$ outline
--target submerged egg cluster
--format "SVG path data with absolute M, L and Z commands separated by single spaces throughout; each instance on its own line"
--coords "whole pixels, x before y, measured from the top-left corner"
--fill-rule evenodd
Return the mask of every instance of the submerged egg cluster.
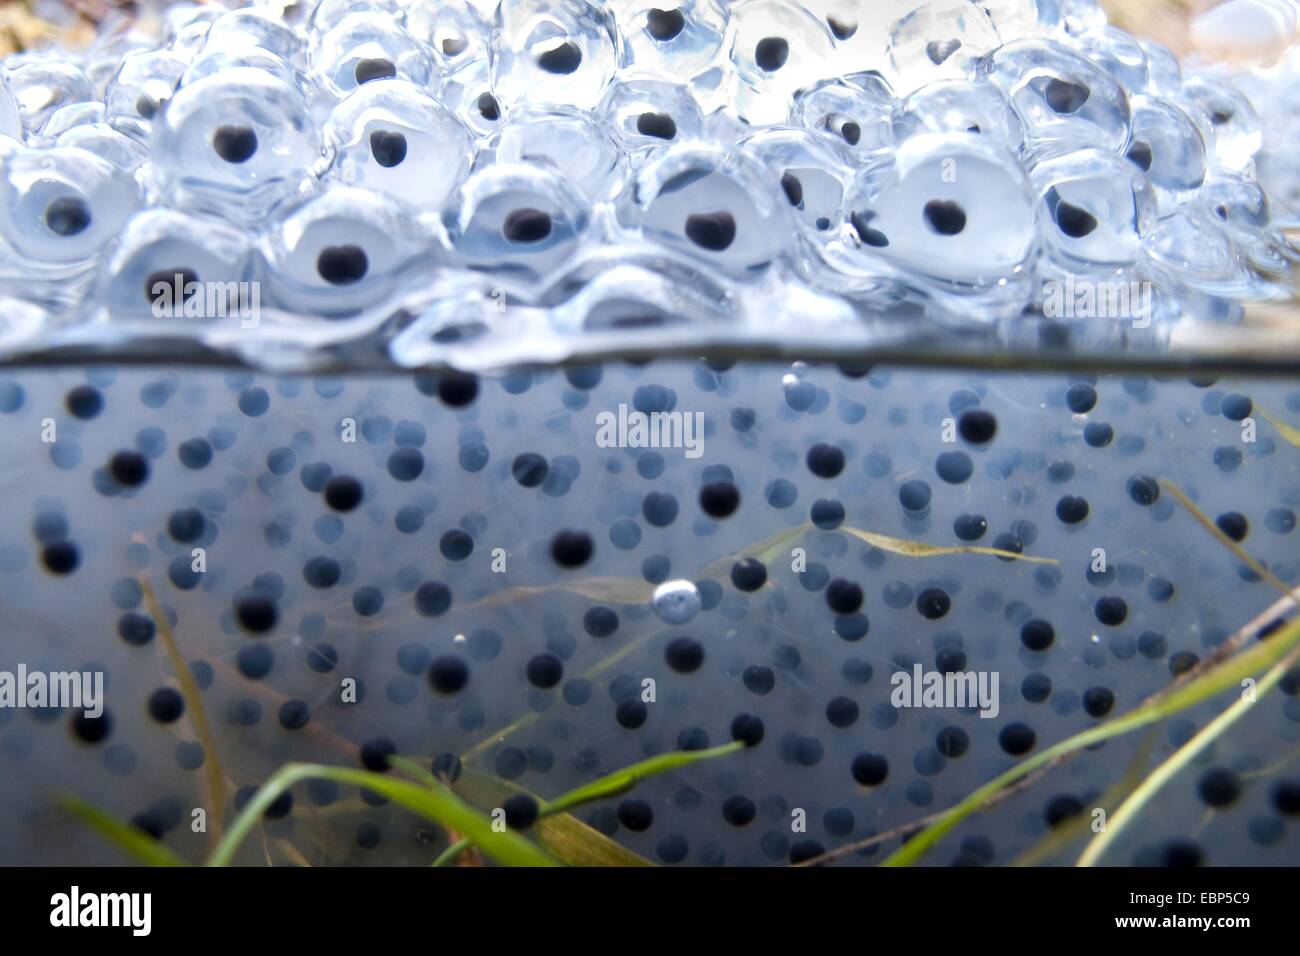
M 106 33 L 84 54 L 48 51 L 11 55 L 0 69 L 0 344 L 10 354 L 51 348 L 212 349 L 268 366 L 447 364 L 483 368 L 633 347 L 751 342 L 852 347 L 953 330 L 987 332 L 1045 316 L 1073 327 L 1092 346 L 1161 345 L 1178 323 L 1235 321 L 1242 301 L 1280 293 L 1292 251 L 1273 225 L 1252 164 L 1263 134 L 1250 102 L 1225 82 L 1183 73 L 1168 50 L 1110 27 L 1091 0 L 886 1 L 865 12 L 842 2 L 587 0 L 326 0 L 289 7 L 170 6 L 157 37 L 136 29 Z M 1143 285 L 1141 303 L 1073 308 L 1075 289 Z
M 1177 486 L 1285 588 L 1300 582 L 1294 542 L 1300 485 L 1293 449 L 1270 424 L 1300 414 L 1294 382 L 961 372 L 710 361 L 517 370 L 500 376 L 277 377 L 207 370 L 34 370 L 0 376 L 0 424 L 10 444 L 0 522 L 0 618 L 6 633 L 3 669 L 102 672 L 105 711 L 0 707 L 0 860 L 8 862 L 109 860 L 110 848 L 51 816 L 53 795 L 72 790 L 197 860 L 209 837 L 189 826 L 216 773 L 229 818 L 283 762 L 310 761 L 382 771 L 397 753 L 447 782 L 464 800 L 528 833 L 543 801 L 649 756 L 743 741 L 745 749 L 657 777 L 573 811 L 584 825 L 657 864 L 799 864 L 838 851 L 840 863 L 875 863 L 922 820 L 1045 747 L 1131 709 L 1234 644 L 1267 642 L 1284 624 L 1272 584 L 1213 539 L 1170 493 Z M 1174 778 L 1105 859 L 1108 863 L 1294 863 L 1299 852 L 1300 669 L 1291 668 L 1271 694 Z M 1114 810 L 1115 786 L 1179 748 L 1235 695 L 1233 689 L 1148 728 L 1093 747 L 965 822 L 926 860 L 946 865 L 1068 861 L 1098 808 Z M 375 792 L 313 779 L 273 802 L 242 860 L 428 864 L 450 838 Z M 601 416 L 677 415 L 699 424 L 680 443 L 598 438 Z M 918 673 L 979 675 L 989 698 L 936 704 L 898 686 Z

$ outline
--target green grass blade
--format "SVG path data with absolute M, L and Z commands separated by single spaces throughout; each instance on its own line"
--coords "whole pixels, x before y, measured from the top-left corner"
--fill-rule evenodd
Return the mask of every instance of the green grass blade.
M 69 795 L 61 798 L 60 803 L 77 818 L 104 836 L 108 841 L 133 858 L 147 865 L 165 867 L 189 865 L 184 860 L 163 844 L 131 824 L 77 797 Z
M 918 558 L 965 554 L 985 555 L 1023 562 L 1052 565 L 1058 565 L 1059 561 L 1054 558 L 1031 556 L 1008 550 L 976 545 L 952 546 L 937 546 L 914 540 L 895 537 L 842 525 L 840 530 L 878 549 L 903 556 Z
M 516 832 L 493 830 L 491 821 L 440 784 L 435 788 L 385 774 L 362 770 L 321 765 L 292 763 L 284 766 L 265 782 L 240 813 L 208 861 L 209 866 L 229 866 L 238 847 L 278 796 L 302 780 L 317 778 L 367 789 L 380 794 L 427 819 L 457 831 L 500 863 L 511 866 L 553 866 L 557 863 L 538 846 Z
M 467 838 L 462 838 L 447 847 L 447 849 L 434 860 L 430 867 L 437 868 L 452 866 L 461 855 L 473 845 Z
M 534 828 L 539 841 L 545 849 L 566 865 L 578 867 L 654 867 L 654 863 L 616 842 L 569 813 L 560 812 L 540 818 Z M 457 792 L 480 808 L 499 807 L 507 796 L 528 795 L 542 804 L 544 800 L 526 789 L 487 773 L 466 767 L 454 785 Z
M 1107 822 L 1106 828 L 1093 837 L 1075 865 L 1086 867 L 1095 865 L 1113 842 L 1128 826 L 1164 785 L 1238 720 L 1272 689 L 1300 658 L 1300 647 L 1293 650 L 1271 668 L 1257 683 L 1253 699 L 1241 696 L 1153 771 L 1120 805 Z
M 945 835 L 1002 789 L 1015 783 L 1039 768 L 1067 754 L 1153 723 L 1216 696 L 1231 687 L 1237 687 L 1243 678 L 1253 676 L 1277 663 L 1300 641 L 1300 620 L 1294 620 L 1266 640 L 1227 660 L 1197 678 L 1152 699 L 1140 707 L 1064 740 L 1013 767 L 976 790 L 941 815 L 923 830 L 883 861 L 884 866 L 906 866 L 916 862 Z
M 643 779 L 698 762 L 734 753 L 744 748 L 743 741 L 734 741 L 725 745 L 698 751 L 676 751 L 656 756 L 621 769 L 575 789 L 541 806 L 540 813 L 546 815 L 557 813 L 585 803 L 625 793 Z

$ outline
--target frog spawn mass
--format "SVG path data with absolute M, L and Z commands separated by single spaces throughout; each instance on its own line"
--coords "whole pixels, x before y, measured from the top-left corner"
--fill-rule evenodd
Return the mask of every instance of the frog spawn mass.
M 104 714 L 88 718 L 75 708 L 0 706 L 0 862 L 122 862 L 113 846 L 54 814 L 58 794 L 77 793 L 197 861 L 208 840 L 189 826 L 196 807 L 217 818 L 203 782 L 210 767 L 223 774 L 227 824 L 252 791 L 288 760 L 380 769 L 394 750 L 444 779 L 485 814 L 517 786 L 548 800 L 646 757 L 746 740 L 747 749 L 642 781 L 634 790 L 574 809 L 578 818 L 649 861 L 670 865 L 775 865 L 849 848 L 839 865 L 871 865 L 900 846 L 903 832 L 1028 757 L 1134 707 L 1222 649 L 1243 626 L 1251 647 L 1284 625 L 1274 588 L 1211 537 L 1158 479 L 1175 480 L 1216 524 L 1288 588 L 1300 581 L 1295 542 L 1300 483 L 1294 449 L 1268 422 L 1300 416 L 1295 382 L 1164 378 L 676 361 L 516 371 L 505 375 L 277 376 L 198 369 L 30 369 L 0 373 L 0 426 L 12 446 L 0 527 L 0 615 L 7 633 L 0 679 L 16 670 L 102 672 Z M 1106 855 L 1106 863 L 1293 864 L 1300 856 L 1300 668 L 1171 780 Z M 1072 863 L 1116 789 L 1168 757 L 1236 697 L 1231 688 L 1146 730 L 1108 740 L 968 819 L 924 859 L 937 864 Z M 450 837 L 375 793 L 304 780 L 267 813 L 267 840 L 246 843 L 240 861 L 429 864 Z M 618 408 L 699 420 L 684 447 L 601 444 L 594 422 Z M 998 680 L 992 706 L 915 706 L 896 690 L 917 669 Z M 861 531 L 943 548 L 992 546 L 998 552 L 907 556 L 858 537 Z M 198 691 L 179 696 L 168 643 L 190 668 Z M 58 440 L 39 439 L 50 419 Z
M 901 330 L 987 329 L 1035 312 L 1081 320 L 1080 337 L 1099 345 L 1162 344 L 1176 322 L 1236 320 L 1243 301 L 1277 295 L 1291 261 L 1252 172 L 1262 133 L 1249 101 L 1223 81 L 1183 74 L 1169 51 L 1111 28 L 1092 3 L 890 1 L 859 17 L 854 3 L 696 0 L 668 7 L 646 0 L 506 0 L 491 10 L 466 1 L 327 0 L 282 20 L 267 7 L 172 6 L 159 39 L 131 32 L 104 37 L 88 51 L 18 53 L 0 68 L 0 346 L 12 354 L 60 345 L 189 344 L 284 368 L 334 360 L 415 366 L 442 362 L 480 368 L 644 344 L 771 342 L 865 345 Z M 1150 282 L 1140 309 L 1063 308 L 1054 289 Z M 234 321 L 211 295 L 234 282 L 257 289 L 257 317 Z

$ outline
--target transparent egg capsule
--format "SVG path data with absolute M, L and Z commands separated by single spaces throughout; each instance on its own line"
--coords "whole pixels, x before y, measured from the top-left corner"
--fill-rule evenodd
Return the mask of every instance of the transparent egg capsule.
M 968 133 L 924 133 L 904 141 L 892 155 L 883 156 L 862 171 L 847 202 L 848 220 L 840 259 L 855 273 L 882 262 L 935 283 L 936 291 L 986 297 L 989 309 L 1023 294 L 1038 252 L 1035 196 L 1018 163 L 1004 148 Z
M 630 76 L 617 78 L 608 88 L 600 110 L 625 149 L 643 152 L 669 143 L 698 139 L 704 134 L 704 121 L 699 107 L 689 87 L 654 79 Z
M 837 137 L 860 154 L 867 154 L 893 146 L 894 140 L 892 120 L 895 100 L 887 83 L 876 73 L 860 73 L 839 79 L 824 81 L 797 95 L 791 111 L 791 121 L 808 128 L 825 131 Z
M 999 35 L 987 10 L 980 4 L 966 0 L 933 0 L 919 5 L 911 5 L 888 28 L 887 48 L 890 68 L 889 76 L 895 88 L 902 92 L 909 92 L 934 80 L 966 78 L 976 60 L 999 44 Z
M 569 105 L 588 109 L 595 108 L 619 64 L 611 14 L 599 4 L 581 0 L 502 0 L 497 9 L 492 52 L 492 88 L 496 94 L 513 104 L 525 102 L 536 104 Z
M 481 136 L 489 134 L 499 128 L 505 121 L 509 112 L 508 104 L 499 99 L 492 91 L 489 64 L 484 60 L 473 60 L 453 72 L 442 77 L 438 95 L 439 100 L 458 115 L 471 129 Z
M 1040 198 L 1048 247 L 1055 260 L 1071 270 L 1125 266 L 1135 262 L 1144 238 L 1156 221 L 1157 199 L 1144 173 L 1135 163 L 1099 149 L 1081 150 L 1039 163 L 1031 172 L 1031 178 Z
M 181 3 L 167 6 L 162 15 L 164 46 L 181 55 L 192 54 L 204 43 L 212 23 L 226 12 L 223 7 L 204 3 Z
M 1128 93 L 1142 92 L 1150 86 L 1150 75 L 1146 54 L 1141 45 L 1131 36 L 1115 28 L 1107 26 L 1088 30 L 1078 37 L 1079 48 L 1085 55 L 1120 83 Z
M 1026 130 L 1026 149 L 1042 155 L 1090 146 L 1121 152 L 1128 142 L 1129 105 L 1122 89 L 1102 70 L 1082 56 L 1051 40 L 1030 39 L 1011 42 L 988 55 L 979 66 L 979 74 L 999 87 L 1009 97 Z
M 101 261 L 95 287 L 97 300 L 116 320 L 153 322 L 159 319 L 182 319 L 186 324 L 232 317 L 229 283 L 249 282 L 252 277 L 253 251 L 246 232 L 213 219 L 193 217 L 174 210 L 155 208 L 138 213 L 129 222 L 109 254 Z M 213 305 L 224 302 L 226 309 L 209 308 L 209 297 Z
M 714 65 L 720 56 L 724 40 L 728 16 L 726 6 L 718 0 L 619 0 L 611 5 L 624 42 L 626 65 L 632 68 L 647 68 L 680 79 L 694 76 Z
M 1190 198 L 1204 181 L 1206 172 L 1206 150 L 1199 128 L 1185 112 L 1171 102 L 1155 96 L 1134 96 L 1131 101 L 1131 139 L 1126 152 L 1127 158 L 1145 172 L 1165 211 Z
M 790 204 L 765 167 L 742 152 L 695 144 L 680 144 L 658 156 L 637 174 L 630 200 L 620 214 L 627 225 L 639 226 L 644 236 L 735 276 L 757 275 L 787 249 L 791 239 Z
M 1089 30 L 1106 26 L 1108 22 L 1106 12 L 1096 0 L 1055 0 L 1060 16 L 1060 23 L 1066 32 L 1076 36 Z
M 490 28 L 476 8 L 466 0 L 414 0 L 405 12 L 405 27 L 410 36 L 431 49 L 443 72 L 457 69 L 469 62 L 486 59 Z
M 548 108 L 526 108 L 516 111 L 492 141 L 496 162 L 537 165 L 555 172 L 575 188 L 580 190 L 593 202 L 611 198 L 622 185 L 626 173 L 624 157 L 609 127 L 587 112 L 563 107 Z
M 70 282 L 66 288 L 47 288 L 40 284 L 47 279 L 59 285 L 88 271 L 106 246 L 140 205 L 139 189 L 133 178 L 104 158 L 77 148 L 56 148 L 37 150 L 18 148 L 5 155 L 0 170 L 3 176 L 3 197 L 0 203 L 0 274 L 32 283 L 32 293 L 60 298 L 76 292 Z
M 206 38 L 205 46 L 209 49 L 225 47 L 233 49 L 243 49 L 251 46 L 263 49 L 275 55 L 296 69 L 305 69 L 307 62 L 306 52 L 302 38 L 293 28 L 278 20 L 270 12 L 254 8 L 245 8 L 228 12 L 212 22 Z
M 1175 54 L 1166 46 L 1149 40 L 1141 39 L 1138 43 L 1146 58 L 1148 70 L 1148 91 L 1164 96 L 1171 96 L 1181 91 L 1183 80 L 1181 66 Z
M 106 112 L 104 104 L 96 101 L 70 104 L 54 112 L 46 121 L 40 133 L 32 139 L 31 145 L 50 146 L 62 134 L 75 127 L 87 124 L 101 123 L 105 120 Z
M 1242 250 L 1257 268 L 1272 270 L 1283 270 L 1286 264 L 1270 227 L 1271 221 L 1268 197 L 1257 183 L 1234 174 L 1217 174 L 1207 181 L 1198 194 L 1198 198 L 1203 208 L 1218 221 L 1231 240 Z
M 260 223 L 286 203 L 303 195 L 321 152 L 320 133 L 309 115 L 302 92 L 272 75 L 249 68 L 237 68 L 182 87 L 152 127 L 152 169 L 157 186 L 171 204 L 247 224 Z
M 383 14 L 359 12 L 349 14 L 319 39 L 312 57 L 315 69 L 329 90 L 338 97 L 345 96 L 363 83 L 398 77 L 420 86 L 428 86 L 434 75 L 433 63 L 425 50 L 396 25 L 391 17 Z
M 406 209 L 381 194 L 343 186 L 330 188 L 286 217 L 267 237 L 265 256 L 269 265 L 267 294 L 274 305 L 300 314 L 342 318 L 382 304 L 400 286 L 403 276 L 419 268 L 432 266 L 433 238 Z
M 804 237 L 819 243 L 830 241 L 843 217 L 843 204 L 847 189 L 853 178 L 853 158 L 843 143 L 831 135 L 810 130 L 790 128 L 770 128 L 754 133 L 741 141 L 740 147 L 764 164 L 772 180 L 777 183 L 791 208 L 795 223 Z
M 397 201 L 410 203 L 425 210 L 439 210 L 469 171 L 473 155 L 473 135 L 457 117 L 417 86 L 397 79 L 363 84 L 336 106 L 325 127 L 325 138 L 334 153 L 331 175 L 346 184 L 384 192 Z
M 254 45 L 240 46 L 223 45 L 205 46 L 189 63 L 180 81 L 180 87 L 187 86 L 209 77 L 216 76 L 235 69 L 252 69 L 274 77 L 289 86 L 302 88 L 302 75 L 280 57 L 269 50 Z M 333 97 L 319 87 L 309 86 L 305 92 L 333 104 Z
M 55 138 L 54 145 L 61 147 L 74 147 L 88 151 L 107 160 L 122 170 L 134 171 L 148 159 L 148 150 L 141 142 L 128 136 L 106 123 L 82 123 L 66 129 Z
M 888 26 L 902 11 L 891 17 L 876 4 L 868 11 L 859 0 L 805 0 L 802 4 L 830 33 L 832 44 L 831 58 L 824 66 L 823 76 L 842 75 L 857 72 L 872 66 L 883 68 L 888 62 Z
M 351 13 L 374 13 L 397 20 L 401 15 L 401 4 L 396 0 L 321 0 L 312 10 L 309 21 L 309 32 L 318 35 L 325 34 Z
M 56 60 L 41 59 L 28 61 L 10 70 L 8 77 L 9 89 L 17 103 L 26 129 L 30 132 L 38 132 L 48 117 L 61 107 L 73 103 L 89 101 L 94 97 L 94 90 L 84 72 L 72 63 Z
M 1183 95 L 1209 121 L 1212 137 L 1206 141 L 1210 149 L 1210 164 L 1219 169 L 1240 172 L 1249 168 L 1262 143 L 1262 135 L 1257 114 L 1247 99 L 1235 90 L 1221 83 L 1216 83 L 1201 77 L 1191 77 L 1183 84 Z
M 1024 129 L 1018 116 L 1001 90 L 992 84 L 963 80 L 943 80 L 925 86 L 906 97 L 897 107 L 893 116 L 893 135 L 901 140 L 921 132 L 966 132 L 986 138 L 1016 153 L 1023 147 Z
M 498 162 L 474 172 L 462 188 L 457 201 L 444 212 L 443 224 L 456 256 L 471 267 L 487 271 L 511 273 L 530 278 L 546 275 L 569 261 L 590 223 L 589 203 L 568 179 L 557 172 L 537 166 Z
M 829 27 L 801 6 L 778 0 L 744 0 L 731 8 L 729 58 L 744 84 L 759 95 L 740 101 L 738 112 L 753 122 L 778 122 L 784 118 L 785 104 L 796 91 L 814 84 L 826 76 L 835 49 Z
M 108 85 L 104 99 L 106 120 L 129 135 L 145 140 L 149 134 L 153 119 L 174 94 L 188 64 L 185 58 L 166 51 L 142 51 L 128 55 Z
M 1141 250 L 1140 268 L 1157 286 L 1178 296 L 1185 315 L 1217 309 L 1215 304 L 1197 300 L 1204 297 L 1235 300 L 1249 293 L 1254 284 L 1245 262 L 1216 220 L 1194 205 L 1189 205 L 1181 214 L 1165 218 L 1156 225 Z
M 23 122 L 18 103 L 2 73 L 0 73 L 0 136 L 5 136 L 19 141 L 23 140 Z

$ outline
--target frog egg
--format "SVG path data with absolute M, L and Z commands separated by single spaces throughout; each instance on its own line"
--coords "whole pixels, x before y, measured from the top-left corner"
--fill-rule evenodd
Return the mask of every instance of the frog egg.
M 728 18 L 726 6 L 718 0 L 683 0 L 677 4 L 670 0 L 617 0 L 612 6 L 624 43 L 625 66 L 648 69 L 679 78 L 694 77 L 715 64 L 722 49 Z
M 868 13 L 857 0 L 806 0 L 800 4 L 829 30 L 833 45 L 832 59 L 824 65 L 824 76 L 842 75 L 860 71 L 867 65 L 884 65 L 888 59 L 888 26 L 897 15 L 892 18 L 877 6 Z
M 833 40 L 828 26 L 801 6 L 777 0 L 745 0 L 732 6 L 729 29 L 730 39 L 728 55 L 743 84 L 752 93 L 737 104 L 737 112 L 751 122 L 780 122 L 790 95 L 822 79 L 834 52 Z
M 302 70 L 308 65 L 304 41 L 293 28 L 276 20 L 270 13 L 254 8 L 244 8 L 225 13 L 212 22 L 205 40 L 205 48 L 212 49 L 227 48 L 232 50 L 256 47 L 270 52 L 295 69 Z
M 100 156 L 73 147 L 38 150 L 17 149 L 3 159 L 4 200 L 0 207 L 0 234 L 8 245 L 0 269 L 15 278 L 71 278 L 85 274 L 141 203 L 135 179 Z M 46 292 L 32 284 L 37 295 Z
M 847 250 L 852 261 L 882 262 L 937 283 L 940 290 L 961 295 L 985 295 L 991 303 L 1022 296 L 1038 250 L 1034 194 L 1018 163 L 1003 148 L 967 133 L 924 133 L 903 142 L 892 156 L 884 156 L 861 173 L 848 202 Z
M 312 8 L 307 31 L 314 35 L 323 35 L 332 29 L 346 17 L 355 13 L 377 14 L 395 21 L 400 20 L 403 6 L 397 0 L 322 0 Z
M 30 145 L 39 146 L 51 146 L 58 137 L 69 130 L 81 125 L 101 123 L 105 120 L 106 112 L 104 104 L 95 101 L 80 103 L 74 103 L 60 108 L 47 119 L 40 133 L 32 138 Z
M 621 187 L 625 174 L 625 160 L 609 126 L 584 111 L 563 107 L 545 108 L 525 107 L 514 112 L 492 142 L 497 162 L 537 165 L 558 172 L 566 181 L 582 191 L 593 201 L 611 198 Z
M 892 23 L 888 30 L 889 76 L 894 87 L 901 92 L 910 92 L 934 80 L 967 78 L 974 62 L 999 44 L 999 35 L 988 12 L 979 4 L 965 0 L 934 0 L 913 7 Z
M 852 181 L 854 163 L 850 151 L 840 137 L 807 129 L 769 128 L 757 132 L 741 140 L 740 147 L 760 160 L 767 168 L 769 175 L 780 187 L 791 208 L 795 223 L 804 237 L 818 243 L 829 242 L 835 237 L 837 224 L 843 221 L 843 205 L 848 185 Z
M 600 109 L 610 127 L 626 149 L 644 152 L 670 143 L 699 139 L 704 132 L 704 121 L 699 107 L 689 87 L 653 79 L 632 77 L 619 77 L 609 86 Z
M 257 46 L 240 46 L 221 45 L 216 47 L 206 46 L 190 61 L 179 83 L 182 88 L 206 78 L 239 68 L 254 69 L 274 77 L 290 87 L 302 88 L 302 76 L 280 57 L 268 50 Z M 320 87 L 309 87 L 307 93 L 332 101 L 332 97 Z
M 625 223 L 639 226 L 646 237 L 705 262 L 726 273 L 737 276 L 755 275 L 783 253 L 790 241 L 789 203 L 765 168 L 741 152 L 694 144 L 682 144 L 670 148 L 641 170 L 636 177 L 631 203 L 620 212 Z
M 250 281 L 252 270 L 252 247 L 243 230 L 235 229 L 215 219 L 193 217 L 173 210 L 154 208 L 138 213 L 125 226 L 118 241 L 100 263 L 95 298 L 115 320 L 158 322 L 153 309 L 163 291 L 158 285 L 175 287 L 178 274 L 183 297 L 189 283 L 199 283 L 210 289 L 215 284 Z M 202 308 L 194 318 L 185 318 L 185 323 L 216 320 Z M 181 309 L 184 301 L 175 303 L 175 308 Z
M 1076 38 L 1080 51 L 1122 85 L 1129 94 L 1145 91 L 1149 87 L 1150 77 L 1146 54 L 1140 44 L 1131 36 L 1113 27 L 1107 26 L 1087 30 Z
M 250 225 L 263 221 L 286 203 L 302 195 L 320 152 L 320 134 L 310 117 L 300 90 L 271 75 L 251 68 L 236 68 L 181 87 L 152 130 L 152 171 L 157 186 L 171 204 Z
M 362 12 L 348 14 L 318 40 L 312 55 L 313 67 L 330 91 L 339 97 L 345 96 L 362 84 L 388 78 L 399 77 L 419 86 L 428 86 L 434 75 L 433 64 L 425 50 L 398 27 L 389 15 Z
M 187 59 L 165 51 L 142 51 L 127 56 L 109 83 L 104 98 L 105 114 L 109 122 L 129 135 L 146 140 L 154 118 L 173 95 L 187 67 Z
M 398 201 L 408 202 L 428 210 L 440 209 L 469 171 L 473 153 L 473 135 L 457 117 L 415 85 L 395 79 L 361 85 L 335 107 L 325 127 L 325 139 L 335 153 L 330 175 L 347 184 L 382 191 Z
M 987 56 L 978 67 L 979 74 L 1002 89 L 1021 118 L 1026 132 L 1026 149 L 1044 155 L 1087 146 L 1122 152 L 1128 141 L 1129 106 L 1123 90 L 1107 74 L 1085 58 L 1053 40 L 1029 39 L 1009 43 Z
M 1137 41 L 1146 59 L 1148 76 L 1147 92 L 1165 96 L 1172 96 L 1180 92 L 1183 84 L 1182 68 L 1176 56 L 1168 47 L 1147 39 L 1141 39 Z
M 264 254 L 270 266 L 268 280 L 271 303 L 295 312 L 337 318 L 353 315 L 388 298 L 403 275 L 421 265 L 432 265 L 433 237 L 406 209 L 383 195 L 339 185 L 312 199 L 282 221 L 266 240 Z
M 1281 272 L 1286 268 L 1286 257 L 1281 253 L 1270 229 L 1269 198 L 1257 183 L 1229 173 L 1220 173 L 1213 176 L 1198 193 L 1197 197 L 1204 210 L 1220 222 L 1225 232 L 1258 270 Z
M 1205 145 L 1198 127 L 1186 113 L 1173 103 L 1160 97 L 1139 95 L 1131 99 L 1131 139 L 1126 152 L 1127 158 L 1145 172 L 1160 201 L 1162 211 L 1167 211 L 1194 195 L 1205 179 L 1206 167 Z
M 61 147 L 73 147 L 85 150 L 106 159 L 122 170 L 133 171 L 142 165 L 148 158 L 148 151 L 144 145 L 105 123 L 83 123 L 67 129 L 55 139 L 54 145 Z
M 492 43 L 491 70 L 493 92 L 513 104 L 526 102 L 539 105 L 567 105 L 590 109 L 599 102 L 619 63 L 615 44 L 612 15 L 600 5 L 586 0 L 504 0 L 498 5 Z
M 909 95 L 897 105 L 893 118 L 893 134 L 899 141 L 921 132 L 963 132 L 981 136 L 1018 154 L 1024 143 L 1024 129 L 1018 116 L 1001 90 L 992 84 L 962 80 L 941 80 L 927 85 Z
M 590 220 L 589 203 L 565 177 L 548 169 L 513 163 L 496 163 L 472 173 L 455 202 L 444 212 L 443 223 L 456 255 L 473 268 L 532 277 L 544 276 L 570 259 Z
M 1141 249 L 1140 270 L 1160 288 L 1178 296 L 1182 316 L 1221 321 L 1240 310 L 1236 302 L 1253 288 L 1252 278 L 1244 260 L 1215 219 L 1193 204 L 1188 204 L 1180 214 L 1168 217 L 1156 224 Z
M 863 155 L 891 147 L 894 142 L 892 116 L 895 100 L 886 82 L 876 73 L 860 73 L 840 79 L 822 82 L 797 95 L 791 111 L 791 119 L 794 123 L 813 129 L 826 131 L 840 138 L 846 145 Z
M 18 103 L 9 87 L 8 81 L 0 73 L 0 136 L 5 136 L 21 142 L 23 136 L 23 123 Z
M 443 72 L 455 70 L 470 62 L 487 59 L 487 40 L 490 35 L 490 28 L 478 10 L 465 0 L 415 0 L 405 11 L 404 26 L 411 37 L 429 47 Z
M 162 13 L 163 25 L 163 46 L 183 55 L 187 53 L 192 55 L 205 42 L 212 23 L 226 12 L 221 6 L 198 4 L 177 4 L 168 6 Z
M 505 121 L 509 113 L 509 106 L 492 93 L 490 68 L 486 60 L 472 60 L 454 71 L 443 76 L 437 98 L 446 106 L 451 109 L 474 131 L 481 136 L 489 134 L 498 129 Z
M 671 580 L 663 583 L 656 587 L 651 598 L 651 608 L 656 616 L 665 623 L 674 626 L 680 626 L 688 623 L 696 617 L 701 608 L 701 596 L 695 584 L 688 580 Z
M 1137 257 L 1144 237 L 1150 230 L 1156 218 L 1156 198 L 1143 172 L 1132 162 L 1101 150 L 1080 150 L 1037 164 L 1031 171 L 1031 178 L 1041 200 L 1048 246 L 1055 260 L 1071 269 L 1108 268 L 1131 265 Z
M 1188 101 L 1200 110 L 1201 115 L 1208 120 L 1213 135 L 1207 139 L 1211 165 L 1217 168 L 1239 172 L 1243 171 L 1250 166 L 1262 143 L 1262 135 L 1257 114 L 1247 99 L 1238 92 L 1223 84 L 1215 83 L 1200 77 L 1192 77 L 1184 83 L 1182 92 Z
M 94 96 L 94 90 L 84 72 L 73 64 L 58 60 L 33 60 L 11 68 L 8 75 L 8 88 L 17 104 L 26 129 L 30 132 L 38 132 L 51 114 L 64 105 L 91 100 Z

